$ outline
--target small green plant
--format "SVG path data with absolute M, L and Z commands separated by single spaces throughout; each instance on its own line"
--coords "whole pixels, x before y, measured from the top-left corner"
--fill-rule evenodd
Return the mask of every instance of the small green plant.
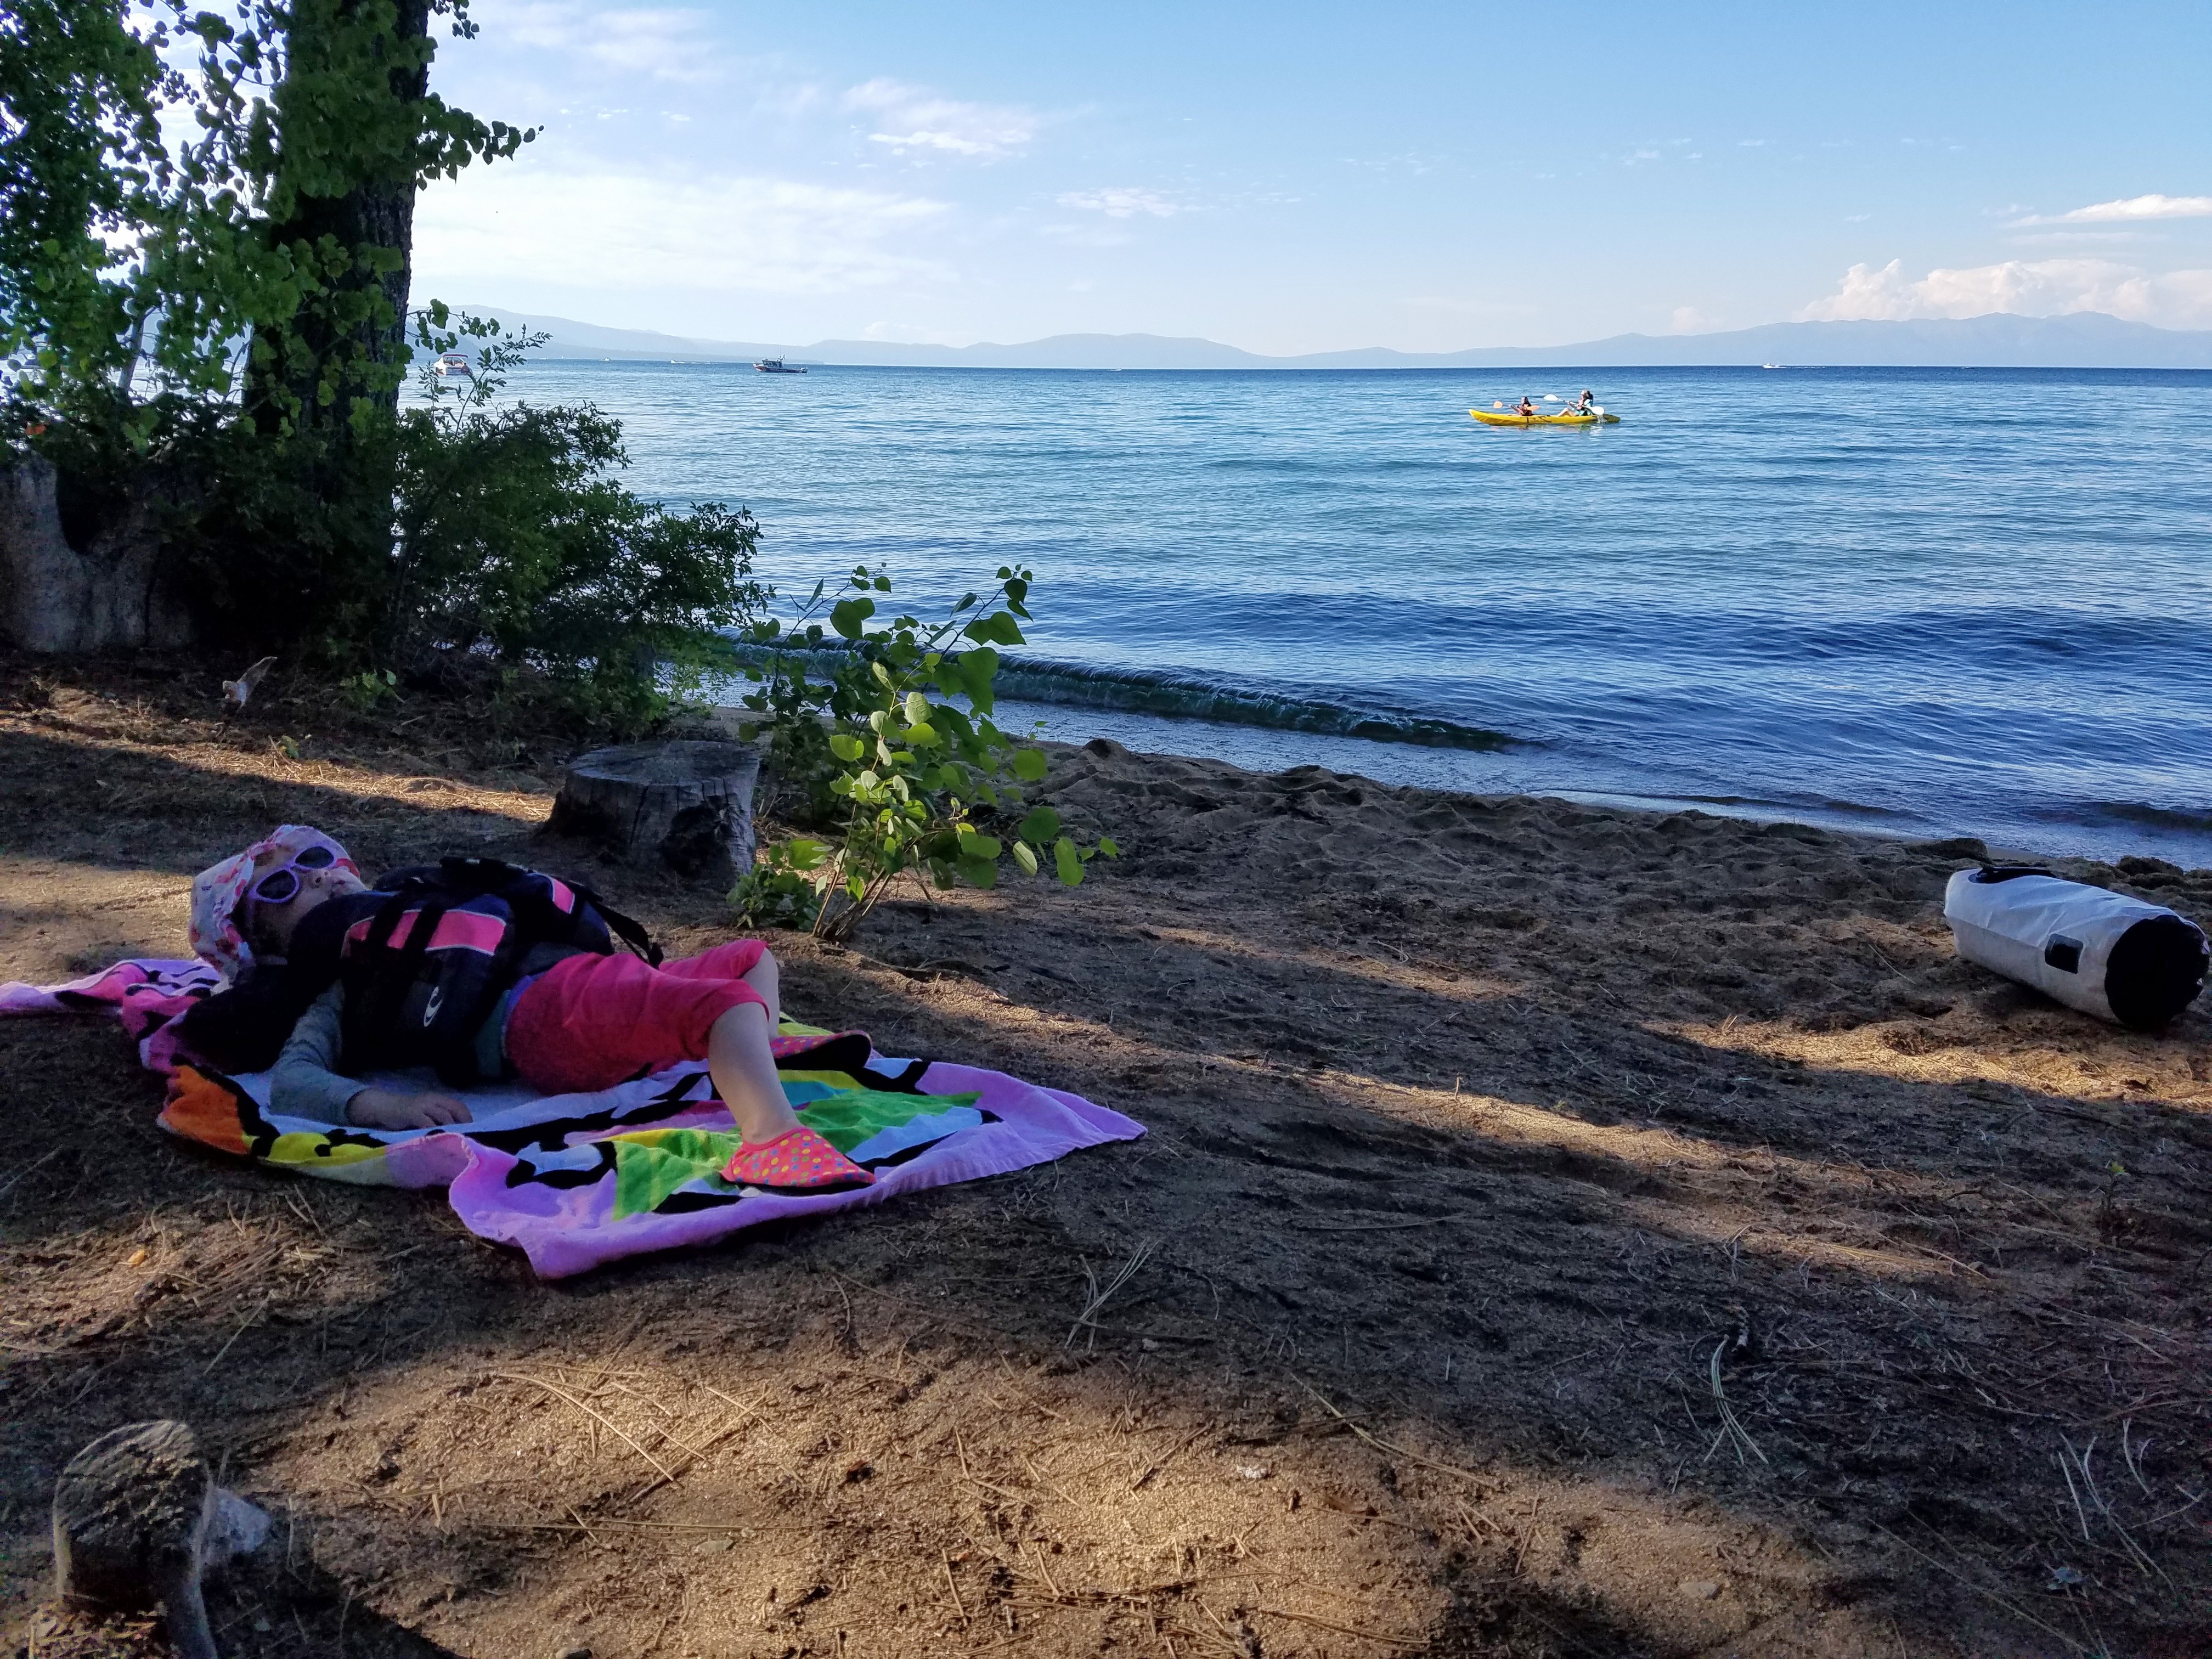
M 351 707 L 361 713 L 371 713 L 386 702 L 398 698 L 398 677 L 392 671 L 371 669 L 342 679 L 338 688 L 341 695 Z
M 2122 1163 L 2116 1159 L 2108 1163 L 2094 1218 L 2098 1232 L 2109 1243 L 2121 1243 L 2135 1228 L 2136 1217 L 2118 1200 L 2120 1184 L 2129 1173 Z
M 759 658 L 744 671 L 757 688 L 741 699 L 772 734 L 778 770 L 803 793 L 805 811 L 840 832 L 811 876 L 819 901 L 811 931 L 829 943 L 848 941 L 902 874 L 926 875 L 940 886 L 995 887 L 1005 858 L 1033 877 L 1048 862 L 1063 884 L 1079 885 L 1091 858 L 1119 853 L 1110 838 L 1086 844 L 1068 831 L 1052 806 L 1026 801 L 1024 791 L 1046 776 L 1045 750 L 1002 731 L 992 720 L 999 646 L 1020 644 L 1032 572 L 1001 566 L 990 594 L 967 593 L 933 623 L 902 614 L 877 627 L 878 599 L 892 593 L 890 575 L 861 564 L 828 611 L 829 632 L 816 619 L 828 585 L 819 582 L 796 623 L 759 623 L 747 635 Z M 763 879 L 808 873 L 787 861 Z
M 753 928 L 776 927 L 796 930 L 811 930 L 822 908 L 822 894 L 814 874 L 826 864 L 833 849 L 822 842 L 795 838 L 767 849 L 757 867 L 742 876 L 727 896 L 741 923 Z

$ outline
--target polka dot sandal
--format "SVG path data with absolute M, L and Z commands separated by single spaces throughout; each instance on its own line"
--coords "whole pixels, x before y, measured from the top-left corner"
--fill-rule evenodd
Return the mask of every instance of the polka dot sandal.
M 741 1145 L 720 1173 L 726 1182 L 788 1192 L 828 1192 L 873 1184 L 876 1177 L 842 1153 L 817 1133 L 801 1125 L 766 1143 Z

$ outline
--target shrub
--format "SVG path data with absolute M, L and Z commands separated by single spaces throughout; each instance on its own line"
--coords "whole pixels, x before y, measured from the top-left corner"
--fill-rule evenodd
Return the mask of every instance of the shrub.
M 769 595 L 750 576 L 758 526 L 744 511 L 708 502 L 679 513 L 634 495 L 619 477 L 627 462 L 619 423 L 592 406 L 495 405 L 507 374 L 537 340 L 501 335 L 495 322 L 463 319 L 464 332 L 482 341 L 476 377 L 459 392 L 425 373 L 423 401 L 354 432 L 351 445 L 386 444 L 393 482 L 387 514 L 374 520 L 317 489 L 320 441 L 311 434 L 280 441 L 226 429 L 204 442 L 204 471 L 222 480 L 194 526 L 188 557 L 212 633 L 241 652 L 278 650 L 349 678 L 392 671 L 418 676 L 432 663 L 477 663 L 530 672 L 592 723 L 631 731 L 648 724 L 727 650 L 725 634 L 754 623 Z M 452 344 L 442 307 L 422 317 L 420 337 L 429 347 Z
M 927 875 L 939 885 L 995 886 L 1006 858 L 1031 877 L 1048 861 L 1065 885 L 1079 885 L 1091 858 L 1118 853 L 1110 838 L 1085 845 L 1065 830 L 1054 808 L 1025 802 L 1023 787 L 1042 781 L 1048 764 L 1043 750 L 1001 731 L 992 720 L 999 645 L 1020 644 L 1031 572 L 1003 566 L 989 596 L 969 593 L 932 624 L 908 614 L 874 628 L 878 595 L 890 596 L 890 577 L 860 565 L 828 613 L 836 647 L 815 617 L 827 586 L 819 583 L 794 629 L 768 620 L 750 631 L 761 656 L 744 671 L 757 688 L 742 698 L 772 736 L 778 772 L 793 781 L 817 816 L 838 824 L 834 848 L 793 842 L 732 891 L 732 902 L 754 916 L 793 908 L 793 884 L 815 869 L 813 933 L 831 943 L 849 939 L 902 874 Z

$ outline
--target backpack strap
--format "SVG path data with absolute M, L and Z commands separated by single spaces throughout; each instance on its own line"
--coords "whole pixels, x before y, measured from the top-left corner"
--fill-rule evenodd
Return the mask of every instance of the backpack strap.
M 659 967 L 664 959 L 664 952 L 641 924 L 607 902 L 596 890 L 572 881 L 568 884 L 598 914 L 612 934 L 652 966 Z
M 356 1046 L 361 1033 L 389 1030 L 421 969 L 432 938 L 448 906 L 428 891 L 428 884 L 410 879 L 378 911 L 358 952 L 348 954 L 347 1012 L 342 1023 L 342 1042 L 349 1048 Z M 402 918 L 411 913 L 416 918 L 404 944 L 388 965 L 380 962 Z

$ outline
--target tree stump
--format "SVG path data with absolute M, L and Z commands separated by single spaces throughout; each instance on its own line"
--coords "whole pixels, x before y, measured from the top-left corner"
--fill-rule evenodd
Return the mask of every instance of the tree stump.
M 189 1427 L 172 1419 L 118 1426 L 86 1446 L 68 1463 L 56 1486 L 52 1517 L 59 1594 L 66 1601 L 106 1611 L 138 1611 L 161 1607 L 173 1646 L 185 1659 L 218 1659 L 201 1593 L 202 1575 L 234 1553 L 250 1553 L 268 1535 L 270 1519 L 254 1506 L 216 1486 Z
M 757 750 L 731 742 L 678 740 L 624 745 L 586 753 L 567 769 L 549 826 L 554 832 L 594 840 L 622 862 L 665 866 L 686 878 L 705 876 L 726 885 L 752 868 L 756 844 L 750 811 L 761 763 Z
M 0 640 L 28 650 L 48 653 L 84 653 L 186 644 L 193 634 L 191 616 L 168 571 L 152 479 L 118 488 L 88 522 L 71 526 L 63 511 L 59 475 L 51 464 L 32 456 L 0 469 Z

